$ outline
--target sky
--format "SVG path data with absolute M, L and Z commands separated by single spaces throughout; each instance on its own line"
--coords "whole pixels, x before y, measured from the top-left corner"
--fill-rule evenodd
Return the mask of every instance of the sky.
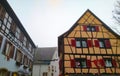
M 35 44 L 36 46 L 41 47 L 56 47 L 58 44 L 58 37 L 65 32 L 70 29 L 73 25 L 83 14 L 87 9 L 91 10 L 95 15 L 105 23 L 111 27 L 113 27 L 116 25 L 111 24 L 112 18 L 113 20 L 112 14 L 112 10 L 113 12 L 115 0 L 7 0 L 21 22 L 28 33 Z

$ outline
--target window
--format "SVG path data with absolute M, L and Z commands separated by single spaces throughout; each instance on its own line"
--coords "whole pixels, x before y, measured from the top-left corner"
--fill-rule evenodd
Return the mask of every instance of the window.
M 6 19 L 5 17 L 3 22 L 6 26 L 7 21 L 7 17 Z
M 9 16 L 8 20 L 11 24 L 12 21 L 12 18 Z
M 97 39 L 99 40 L 94 40 L 95 46 L 95 47 L 106 48 L 111 48 L 110 40 L 108 39 Z
M 87 31 L 96 31 L 95 26 L 87 26 Z
M 77 68 L 86 68 L 87 67 L 86 60 L 87 59 L 75 59 L 75 64 Z
M 48 72 L 43 72 L 43 76 L 48 76 L 47 73 Z
M 24 35 L 21 31 L 19 40 L 20 40 L 22 43 L 24 39 Z
M 3 20 L 4 20 L 5 15 L 6 11 L 0 4 L 1 9 L 0 14 L 0 19 Z
M 26 45 L 27 40 L 25 36 L 24 35 L 23 43 L 25 47 Z
M 105 66 L 108 67 L 112 67 L 112 63 L 111 59 L 105 59 Z
M 110 42 L 109 39 L 99 39 L 99 44 L 100 48 L 111 48 Z
M 29 65 L 31 69 L 32 67 L 32 60 L 29 60 Z
M 30 44 L 28 40 L 26 42 L 26 47 L 29 51 L 29 44 Z
M 10 27 L 11 32 L 14 34 L 15 34 L 16 30 L 16 25 L 14 21 L 12 21 L 12 23 Z
M 84 26 L 83 27 L 84 32 L 85 31 L 89 31 L 98 32 L 99 31 L 99 27 L 97 26 L 89 26 L 91 25 L 87 26 L 86 25 Z
M 115 59 L 107 58 L 105 60 L 104 58 L 105 64 L 105 66 L 108 67 L 117 67 L 117 63 L 116 63 Z
M 82 40 L 81 43 L 82 41 L 82 47 L 87 47 L 87 43 L 86 40 Z
M 0 76 L 8 76 L 8 70 L 3 68 L 1 69 L 0 70 Z
M 100 42 L 99 40 L 99 44 L 101 48 L 104 48 L 105 47 L 104 42 L 102 39 Z
M 24 56 L 24 65 L 28 65 L 28 60 L 27 56 Z
M 14 46 L 8 41 L 6 41 L 5 46 L 3 52 L 4 55 L 10 58 L 13 58 L 14 52 Z
M 92 40 L 91 39 L 81 38 L 75 38 L 77 39 L 72 39 L 71 42 L 71 46 L 79 48 L 83 48 L 92 47 L 93 45 Z
M 17 49 L 16 56 L 16 61 L 21 63 L 22 61 L 22 54 L 19 49 L 18 51 Z
M 31 49 L 32 47 L 30 43 L 29 42 L 29 50 L 31 53 Z
M 91 68 L 91 60 L 90 60 L 83 58 L 75 58 L 77 59 L 72 59 L 70 60 L 71 66 L 71 67 L 78 68 Z
M 81 47 L 81 42 L 80 41 L 76 41 L 76 47 Z
M 85 39 L 77 38 L 76 41 L 76 47 L 80 48 L 81 47 L 86 48 L 87 46 L 87 39 Z
M 10 29 L 11 24 L 8 22 L 7 24 L 7 28 Z
M 51 76 L 54 76 L 53 72 L 52 74 L 51 72 Z
M 20 35 L 20 29 L 18 27 L 16 30 L 15 36 L 16 34 L 17 39 L 19 39 Z

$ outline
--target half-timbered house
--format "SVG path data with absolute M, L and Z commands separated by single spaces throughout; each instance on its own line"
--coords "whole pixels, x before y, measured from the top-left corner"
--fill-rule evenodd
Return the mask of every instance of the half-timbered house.
M 36 47 L 34 43 L 28 34 L 18 18 L 11 7 L 7 1 L 8 0 L 0 0 L 0 76 L 30 76 L 32 72 L 32 68 L 33 58 L 34 50 Z
M 58 37 L 58 48 L 60 60 L 59 62 L 60 76 L 95 76 L 93 75 L 102 76 L 119 76 L 120 74 L 120 36 L 113 31 L 110 27 L 103 22 L 94 14 L 89 10 L 87 10 L 75 23 L 68 31 Z

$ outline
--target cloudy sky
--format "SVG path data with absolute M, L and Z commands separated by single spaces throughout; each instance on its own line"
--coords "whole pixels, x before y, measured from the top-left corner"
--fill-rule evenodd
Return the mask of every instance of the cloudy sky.
M 112 17 L 112 11 L 114 8 L 114 6 L 115 0 L 8 0 L 9 3 L 18 17 L 21 22 L 32 39 L 37 46 L 42 47 L 50 47 L 57 46 L 57 40 L 58 36 L 59 36 L 68 30 L 81 16 L 87 9 L 89 9 L 98 17 L 105 23 L 109 25 L 112 25 L 110 24 Z

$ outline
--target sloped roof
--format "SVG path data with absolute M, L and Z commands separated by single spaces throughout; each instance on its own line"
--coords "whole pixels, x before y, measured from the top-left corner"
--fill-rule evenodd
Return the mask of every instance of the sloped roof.
M 57 47 L 45 47 L 41 48 L 37 48 L 35 51 L 34 60 L 34 64 L 45 64 L 43 63 L 47 62 L 51 61 L 54 54 L 57 49 Z
M 120 35 L 119 35 L 109 27 L 107 26 L 109 25 L 107 25 L 102 21 L 93 13 L 88 9 L 87 9 L 83 15 L 76 21 L 70 29 L 58 37 L 61 41 L 61 37 L 63 37 L 64 35 L 64 37 L 68 36 L 71 31 L 78 25 L 78 21 L 88 12 L 89 12 L 97 19 L 102 23 L 105 28 L 106 28 L 113 34 L 117 37 L 120 38 Z

